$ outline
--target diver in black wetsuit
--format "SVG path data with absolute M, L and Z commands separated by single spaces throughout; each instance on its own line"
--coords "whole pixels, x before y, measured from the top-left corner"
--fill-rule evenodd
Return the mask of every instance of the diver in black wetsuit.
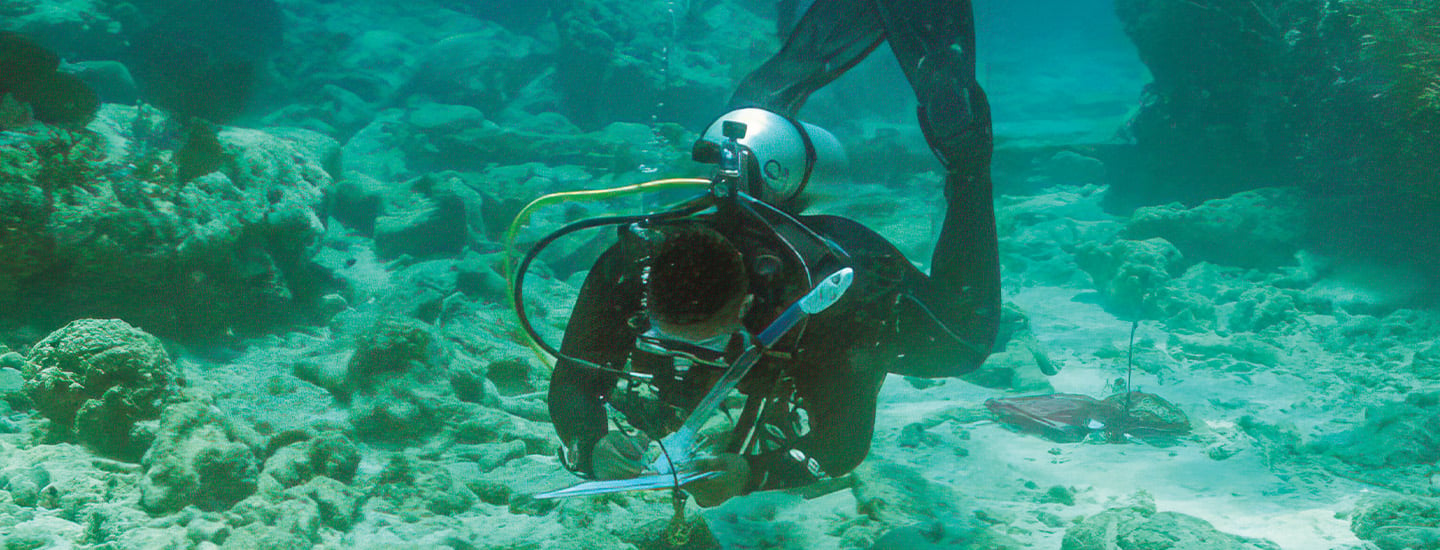
M 717 160 L 723 121 L 745 122 L 748 178 L 757 184 L 754 194 L 782 208 L 824 164 L 829 135 L 794 118 L 808 96 L 859 62 L 886 39 L 919 99 L 918 117 L 927 141 L 947 171 L 944 194 L 948 207 L 927 276 L 919 271 L 889 242 L 856 222 L 833 216 L 790 216 L 760 205 L 721 207 L 713 213 L 621 229 L 621 242 L 604 253 L 589 273 L 571 316 L 551 382 L 548 404 L 570 468 L 582 475 L 607 479 L 634 476 L 642 470 L 645 439 L 659 439 L 677 428 L 724 371 L 742 336 L 762 330 L 816 281 L 844 266 L 855 270 L 853 287 L 831 308 L 810 318 L 772 346 L 738 385 L 746 404 L 711 442 L 715 451 L 699 465 L 723 475 L 684 486 L 705 507 L 751 491 L 799 486 L 852 470 L 868 454 L 878 390 L 887 373 L 926 377 L 956 376 L 976 369 L 991 352 L 1000 313 L 998 253 L 989 167 L 992 144 L 988 102 L 975 77 L 974 30 L 970 0 L 818 0 L 800 18 L 781 51 L 742 81 L 725 114 L 695 146 L 696 160 Z M 611 431 L 611 415 L 623 420 Z M 624 423 L 640 433 L 625 433 Z

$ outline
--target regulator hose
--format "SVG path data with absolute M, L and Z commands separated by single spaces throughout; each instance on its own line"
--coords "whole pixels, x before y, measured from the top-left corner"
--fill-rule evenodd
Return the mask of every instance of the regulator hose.
M 546 342 L 534 327 L 525 311 L 525 300 L 523 292 L 524 276 L 532 262 L 544 249 L 557 240 L 575 232 L 596 227 L 644 223 L 662 222 L 691 216 L 712 206 L 710 195 L 704 195 L 670 210 L 657 213 L 592 218 L 571 223 L 547 235 L 532 245 L 510 274 L 511 302 L 520 325 L 532 348 L 556 358 L 567 358 L 588 367 L 610 370 L 587 361 L 566 357 L 555 347 Z M 555 197 L 570 198 L 581 196 L 592 199 L 607 198 L 625 194 L 654 189 L 692 186 L 699 182 L 709 185 L 709 180 L 663 180 L 648 183 L 657 185 L 642 184 L 620 188 L 596 191 L 586 191 L 548 195 L 530 203 L 516 218 L 507 234 L 507 265 L 514 234 L 523 220 L 536 208 L 555 202 Z

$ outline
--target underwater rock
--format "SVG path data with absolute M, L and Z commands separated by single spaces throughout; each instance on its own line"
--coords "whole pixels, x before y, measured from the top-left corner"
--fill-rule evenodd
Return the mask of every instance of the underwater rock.
M 11 501 L 20 506 L 27 507 L 33 507 L 37 505 L 41 490 L 49 486 L 50 482 L 50 473 L 42 465 L 37 464 L 29 467 L 13 467 L 0 470 L 0 489 L 7 492 Z
M 949 486 L 928 480 L 918 471 L 895 463 L 867 461 L 861 463 L 853 474 L 856 480 L 852 490 L 859 512 L 874 520 L 890 525 L 903 525 L 876 539 L 875 548 L 942 548 L 1016 550 L 1024 547 L 981 518 L 987 516 L 984 510 L 976 509 L 978 503 L 957 493 Z
M 1219 532 L 1206 520 L 1175 512 L 1158 512 L 1152 498 L 1142 492 L 1132 505 L 1111 508 L 1089 517 L 1066 531 L 1060 550 L 1108 550 L 1119 548 L 1138 550 L 1280 550 L 1279 546 L 1267 540 L 1243 537 Z
M 1422 308 L 1433 292 L 1430 288 L 1433 284 L 1431 276 L 1418 270 L 1394 265 L 1353 262 L 1338 262 L 1319 274 L 1314 284 L 1305 290 L 1305 298 L 1354 314 L 1385 315 L 1398 309 L 1408 307 Z
M 317 477 L 326 477 L 346 484 L 353 480 L 360 462 L 360 450 L 350 439 L 339 433 L 326 432 L 311 438 L 276 449 L 264 462 L 262 473 L 272 477 L 286 489 L 306 483 Z
M 1138 107 L 1124 129 L 1135 143 L 1125 155 L 1126 170 L 1115 170 L 1116 180 L 1106 201 L 1123 208 L 1174 201 L 1195 202 L 1286 179 L 1282 170 L 1296 161 L 1299 131 L 1291 125 L 1306 125 L 1313 114 L 1296 111 L 1326 108 L 1324 102 L 1310 104 L 1319 97 L 1298 101 L 1276 90 L 1321 89 L 1337 77 L 1326 60 L 1333 54 L 1314 39 L 1288 39 L 1287 30 L 1299 37 L 1312 38 L 1318 21 L 1323 21 L 1320 5 L 1302 2 L 1219 0 L 1204 4 L 1155 0 L 1119 0 L 1114 9 L 1154 80 L 1145 87 Z M 1320 133 L 1342 131 L 1337 129 L 1316 130 Z
M 1075 248 L 1075 259 L 1081 269 L 1090 275 L 1105 301 L 1106 309 L 1124 318 L 1158 319 L 1173 329 L 1194 330 L 1211 328 L 1215 322 L 1214 304 L 1203 296 L 1188 291 L 1175 281 L 1181 276 L 1186 264 L 1184 257 L 1176 247 L 1161 237 L 1142 241 L 1118 240 L 1108 244 L 1082 243 Z
M 230 158 L 216 170 L 187 181 L 176 181 L 175 138 L 163 115 L 149 108 L 106 105 L 91 126 L 93 133 L 19 135 L 7 132 L 0 140 L 16 139 L 0 148 L 0 183 L 0 224 L 17 229 L 0 236 L 0 290 L 24 287 L 24 294 L 4 293 L 4 298 L 19 302 L 8 313 L 27 311 L 41 317 L 30 322 L 53 322 L 76 317 L 121 317 L 159 335 L 195 338 L 271 326 L 308 315 L 308 306 L 321 295 L 329 279 L 309 261 L 323 228 L 316 213 L 331 179 L 314 141 L 328 139 L 294 131 L 275 133 L 224 127 L 217 136 L 224 155 Z M 14 162 L 24 158 L 40 158 L 42 162 Z
M 573 485 L 581 481 L 558 464 L 553 456 L 528 455 L 507 462 L 491 471 L 482 473 L 476 479 L 466 479 L 465 483 L 487 492 L 486 498 L 492 500 L 509 499 L 498 504 L 507 505 L 512 513 L 540 516 L 547 514 L 563 503 L 553 499 L 535 499 L 532 495 Z M 496 484 L 505 486 L 505 491 L 492 489 Z
M 128 460 L 138 460 L 150 445 L 153 435 L 137 427 L 137 423 L 158 418 L 165 403 L 176 395 L 180 374 L 158 339 L 120 320 L 80 319 L 56 331 L 32 347 L 24 374 L 26 395 L 53 424 L 52 429 L 74 437 L 102 454 Z
M 1075 268 L 1073 250 L 1081 242 L 1112 242 L 1121 225 L 1114 217 L 1101 211 L 1098 202 L 1105 188 L 1098 186 L 1052 188 L 1049 192 L 1036 195 L 1001 195 L 996 198 L 996 212 L 1003 269 L 1009 277 L 1030 283 L 1081 288 L 1088 283 L 1085 273 Z
M 92 119 L 100 102 L 95 92 L 76 76 L 58 71 L 60 60 L 58 56 L 21 34 L 7 31 L 0 31 L 0 96 L 10 95 L 29 106 L 34 119 L 46 123 L 82 127 Z
M 657 145 L 657 133 L 673 139 L 670 144 L 683 142 L 684 129 L 664 123 L 655 127 L 632 123 L 612 123 L 597 131 L 583 132 L 558 112 L 534 115 L 523 115 L 502 124 L 486 121 L 469 124 L 448 123 L 428 128 L 410 126 L 403 130 L 406 139 L 401 143 L 408 163 L 417 170 L 437 170 L 448 169 L 482 171 L 495 164 L 509 164 L 518 159 L 554 166 L 579 165 L 606 173 L 631 171 L 648 162 L 659 162 L 684 167 L 689 163 L 689 153 L 674 145 Z M 690 174 L 706 174 L 709 170 L 697 166 Z M 438 120 L 424 120 L 428 124 L 442 122 Z
M 1426 380 L 1435 380 L 1440 379 L 1440 343 L 1431 343 L 1415 352 L 1411 359 L 1408 369 L 1421 379 Z M 0 383 L 0 388 L 3 388 L 3 383 Z
M 50 524 L 55 536 L 49 539 L 49 548 L 75 547 L 93 544 L 95 540 L 114 541 L 124 548 L 151 547 L 135 544 L 137 531 L 152 521 L 150 516 L 135 506 L 138 495 L 137 483 L 141 474 L 137 465 L 99 458 L 91 451 L 74 444 L 54 444 L 20 448 L 9 446 L 0 455 L 0 484 L 9 487 L 0 489 L 0 548 L 9 548 L 8 543 L 20 543 L 24 538 L 5 539 L 7 535 L 24 532 L 29 529 L 14 529 L 13 525 L 35 518 L 48 517 L 64 521 Z M 29 486 L 35 486 L 34 500 L 26 502 Z M 80 528 L 73 531 L 67 526 L 72 523 Z
M 1233 331 L 1242 331 L 1260 333 L 1268 331 L 1283 330 L 1286 326 L 1297 326 L 1306 309 L 1297 291 L 1266 286 L 1257 286 L 1242 293 L 1228 319 L 1228 328 Z
M 410 140 L 413 132 L 405 121 L 406 111 L 397 107 L 379 112 L 367 125 L 361 128 L 343 144 L 344 171 L 362 174 L 377 181 L 386 182 L 402 180 L 411 175 L 405 146 Z
M 328 215 L 364 235 L 373 235 L 377 219 L 381 211 L 382 197 L 387 185 L 362 173 L 355 172 L 328 188 L 326 210 Z
M 1351 530 L 1358 538 L 1371 542 L 1381 550 L 1431 550 L 1440 548 L 1440 499 L 1412 496 L 1383 496 L 1362 504 L 1351 519 Z
M 966 527 L 952 523 L 936 521 L 891 529 L 879 537 L 869 549 L 874 550 L 1017 550 L 1026 547 L 1019 542 L 1001 535 L 997 535 L 976 527 Z
M 39 43 L 64 49 L 64 57 L 72 59 L 93 59 L 112 58 L 120 53 L 126 46 L 120 23 L 116 19 L 110 5 L 102 0 L 67 0 L 62 2 L 10 2 L 0 5 L 0 16 L 4 17 L 3 28 L 31 37 Z
M 175 174 L 176 179 L 183 182 L 192 180 L 197 177 L 219 170 L 234 160 L 225 151 L 218 138 L 218 127 L 199 119 L 195 119 L 186 125 L 184 142 L 172 157 L 176 169 Z
M 1280 365 L 1285 355 L 1284 349 L 1251 333 L 1238 333 L 1227 336 L 1222 336 L 1212 333 L 1200 333 L 1196 334 L 1180 334 L 1172 335 L 1170 346 L 1183 351 L 1188 358 L 1207 362 L 1190 367 L 1201 369 L 1205 363 L 1222 362 L 1227 359 L 1232 363 L 1236 361 L 1272 368 Z
M 7 544 L 21 544 L 37 532 L 15 525 L 47 517 L 57 521 L 51 523 L 39 522 L 31 525 L 46 525 L 51 531 L 44 545 L 23 547 L 72 547 L 93 544 L 94 540 L 113 540 L 125 547 L 148 547 L 132 545 L 134 531 L 153 520 L 135 507 L 139 469 L 136 465 L 98 458 L 89 450 L 74 444 L 54 444 L 20 448 L 7 445 L 0 455 L 0 525 L 0 548 L 10 548 Z
M 322 519 L 321 506 L 312 498 L 264 490 L 239 502 L 226 515 L 231 531 L 220 548 L 244 549 L 263 548 L 312 548 L 321 541 L 321 530 L 326 525 Z
M 1365 409 L 1364 423 L 1350 432 L 1335 437 L 1341 442 L 1327 448 L 1321 447 L 1326 453 L 1357 467 L 1365 469 L 1391 468 L 1430 464 L 1440 459 L 1440 393 L 1411 393 L 1402 401 Z
M 391 317 L 379 321 L 356 342 L 356 350 L 347 367 L 346 386 L 349 392 L 349 415 L 361 440 L 387 442 L 406 442 L 438 434 L 471 415 L 478 405 L 461 402 L 455 395 L 448 369 L 451 357 L 427 325 L 411 318 Z
M 895 524 L 919 523 L 957 517 L 974 517 L 965 506 L 974 505 L 948 486 L 928 480 L 919 472 L 899 464 L 875 461 L 861 462 L 854 471 L 856 481 L 852 491 L 861 511 L 873 519 Z
M 1090 275 L 1110 306 L 1115 309 L 1128 312 L 1132 315 L 1142 313 L 1146 308 L 1146 302 L 1153 301 L 1169 283 L 1183 271 L 1184 257 L 1174 245 L 1163 239 L 1157 238 L 1143 241 L 1119 240 L 1109 244 L 1083 243 L 1076 249 L 1076 259 L 1082 269 Z
M 487 463 L 498 464 L 513 458 L 517 442 L 522 454 L 550 455 L 558 444 L 552 428 L 546 422 L 530 420 L 507 412 L 487 407 L 474 409 L 473 415 L 460 423 L 452 432 L 456 443 L 480 446 L 477 456 L 467 458 Z M 498 462 L 492 458 L 502 458 Z
M 536 61 L 538 43 L 528 36 L 514 34 L 493 23 L 479 21 L 480 30 L 448 37 L 428 47 L 421 56 L 418 69 L 412 78 L 399 92 L 400 96 L 423 95 L 437 102 L 470 106 L 485 112 L 498 112 L 518 90 L 544 70 L 548 65 Z
M 338 53 L 335 62 L 336 72 L 332 75 L 296 75 L 301 76 L 323 76 L 335 79 L 334 83 L 323 84 L 321 91 L 332 97 L 332 101 L 351 105 L 350 109 L 367 120 L 374 115 L 365 103 L 382 101 L 392 96 L 412 75 L 416 52 L 420 51 L 426 46 L 416 40 L 424 38 L 390 29 L 365 26 L 357 31 Z M 335 116 L 333 112 L 324 116 Z
M 552 15 L 558 35 L 555 86 L 563 93 L 566 115 L 587 129 L 615 120 L 642 121 L 656 118 L 698 128 L 708 123 L 715 106 L 724 104 L 740 72 L 719 60 L 746 60 L 758 63 L 756 45 L 774 43 L 773 27 L 766 25 L 734 25 L 733 21 L 753 21 L 762 17 L 731 4 L 716 2 L 689 3 L 684 11 L 663 5 L 639 5 L 623 0 L 581 0 Z M 676 28 L 695 30 L 684 40 L 662 38 Z M 625 90 L 622 94 L 596 94 L 596 90 Z M 724 33 L 710 30 L 716 27 L 724 27 Z
M 387 318 L 379 321 L 356 342 L 356 349 L 349 362 L 347 370 L 347 383 L 354 392 L 373 392 L 377 383 L 383 382 L 383 378 L 399 375 L 411 370 L 420 369 L 434 370 L 435 364 L 444 358 L 443 350 L 430 331 L 429 327 L 421 322 L 405 318 Z
M 1264 188 L 1238 193 L 1226 198 L 1210 200 L 1196 207 L 1187 209 L 1176 203 L 1163 206 L 1139 208 L 1131 217 L 1123 233 L 1124 238 L 1139 240 L 1162 238 L 1171 243 L 1188 259 L 1212 262 L 1218 264 L 1263 269 L 1293 264 L 1308 225 L 1305 196 L 1296 188 Z
M 130 48 L 127 52 L 137 76 L 145 88 L 147 101 L 174 113 L 182 120 L 198 117 L 213 123 L 226 123 L 245 109 L 259 74 L 270 55 L 285 44 L 285 16 L 275 0 L 213 0 L 200 4 L 177 0 L 132 0 L 124 18 Z
M 1435 182 L 1437 141 L 1433 132 L 1440 109 L 1430 85 L 1435 79 L 1437 37 L 1428 29 L 1437 16 L 1436 6 L 1397 0 L 1376 0 L 1343 4 L 1278 0 L 1190 2 L 1121 0 L 1115 10 L 1153 77 L 1126 129 L 1135 144 L 1125 156 L 1128 167 L 1109 198 L 1126 207 L 1179 200 L 1189 204 L 1248 188 L 1288 181 L 1312 193 L 1312 202 L 1326 205 L 1313 216 L 1314 243 L 1331 251 L 1423 264 L 1432 273 L 1438 266 L 1432 237 L 1440 223 Z
M 466 511 L 477 502 L 477 497 L 464 484 L 458 483 L 444 466 L 401 454 L 393 456 L 384 469 L 373 481 L 372 502 L 380 511 L 397 515 L 410 522 L 428 514 L 451 515 Z
M 21 521 L 14 525 L 7 525 L 4 533 L 0 533 L 0 546 L 7 548 L 61 548 L 72 547 L 76 543 L 83 540 L 85 526 L 52 516 L 39 516 L 32 519 Z
M 141 507 L 155 515 L 171 513 L 192 505 L 204 511 L 223 511 L 255 492 L 260 464 L 255 452 L 257 435 L 247 432 L 224 415 L 210 403 L 198 398 L 168 406 L 163 413 L 156 441 L 144 458 L 146 473 L 141 483 Z
M 346 484 L 353 475 L 359 462 L 358 449 L 340 434 L 326 433 L 281 448 L 272 455 L 258 479 L 255 492 L 229 509 L 224 516 L 229 534 L 223 542 L 223 548 L 311 548 L 325 538 L 350 530 L 361 517 L 361 508 L 369 496 L 363 490 Z M 294 433 L 286 437 L 305 437 L 305 433 Z
M 85 61 L 68 64 L 65 68 L 85 83 L 98 94 L 100 100 L 105 103 L 136 104 L 139 98 L 138 88 L 128 68 L 119 61 Z
M 457 269 L 458 261 L 452 257 L 443 257 L 433 260 L 421 261 L 402 267 L 397 267 L 414 261 L 413 256 L 403 255 L 392 264 L 391 280 L 394 286 L 380 301 L 382 310 L 442 326 L 445 321 L 441 316 L 445 311 L 448 298 L 456 295 L 456 283 L 459 273 Z
M 374 237 L 377 251 L 383 258 L 393 258 L 406 254 L 417 257 L 450 256 L 457 255 L 468 241 L 470 233 L 467 222 L 467 205 L 458 194 L 441 189 L 420 199 L 411 208 L 401 211 L 388 211 L 376 220 Z
M 1106 173 L 1105 164 L 1100 160 L 1068 150 L 1064 150 L 1056 153 L 1044 161 L 1041 168 L 1046 177 L 1056 183 L 1069 184 L 1096 184 L 1103 183 Z
M 445 104 L 437 103 L 427 103 L 415 107 L 407 114 L 406 121 L 421 133 L 442 132 L 457 132 L 470 128 L 484 125 L 486 120 L 482 110 L 466 105 Z
M 362 508 L 368 497 L 365 493 L 333 478 L 321 476 L 313 478 L 303 485 L 289 489 L 286 494 L 294 498 L 307 498 L 316 504 L 320 519 L 327 527 L 343 532 L 348 530 L 362 517 Z

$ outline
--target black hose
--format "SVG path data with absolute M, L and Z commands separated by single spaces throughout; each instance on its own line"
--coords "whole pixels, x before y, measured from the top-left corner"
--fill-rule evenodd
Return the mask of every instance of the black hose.
M 578 221 L 567 225 L 547 235 L 532 246 L 516 268 L 512 284 L 512 299 L 521 327 L 536 345 L 546 352 L 557 358 L 569 359 L 584 366 L 607 371 L 613 370 L 582 360 L 565 356 L 556 348 L 545 342 L 530 322 L 525 310 L 523 291 L 524 276 L 531 262 L 547 247 L 558 239 L 578 231 L 601 226 L 630 224 L 644 222 L 648 223 L 668 221 L 689 216 L 710 207 L 708 202 L 654 214 L 601 217 Z

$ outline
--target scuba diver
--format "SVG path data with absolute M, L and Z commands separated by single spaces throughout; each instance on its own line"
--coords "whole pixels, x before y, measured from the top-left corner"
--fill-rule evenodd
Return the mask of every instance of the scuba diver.
M 681 467 L 704 474 L 675 481 L 705 508 L 753 491 L 796 487 L 848 473 L 867 456 L 874 425 L 877 394 L 887 373 L 921 377 L 952 377 L 977 369 L 990 353 L 1001 312 L 998 252 L 989 168 L 992 145 L 989 105 L 975 78 L 973 15 L 970 0 L 819 0 L 804 11 L 781 50 L 742 81 L 723 114 L 693 147 L 695 160 L 719 164 L 707 203 L 617 222 L 619 242 L 601 254 L 583 283 L 560 347 L 549 390 L 549 411 L 562 443 L 561 460 L 579 476 L 600 480 L 633 478 L 645 471 L 671 472 Z M 947 171 L 943 194 L 948 207 L 926 276 L 884 238 L 855 221 L 835 216 L 794 214 L 795 199 L 808 184 L 842 169 L 843 153 L 832 135 L 795 117 L 809 95 L 841 75 L 887 39 L 917 97 L 919 122 L 928 143 Z M 685 428 L 692 448 L 702 440 L 708 448 L 688 462 L 644 458 L 650 441 L 660 440 L 664 456 L 684 454 L 673 437 Z M 825 305 L 797 309 L 806 299 L 823 294 Z M 702 401 L 726 412 L 701 418 Z M 844 274 L 843 286 L 822 291 Z

